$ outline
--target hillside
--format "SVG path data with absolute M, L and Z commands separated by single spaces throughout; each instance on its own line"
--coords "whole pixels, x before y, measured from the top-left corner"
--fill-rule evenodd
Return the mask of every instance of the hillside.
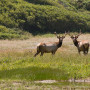
M 55 31 L 59 32 L 63 32 L 62 33 L 69 30 L 70 31 L 79 31 L 80 29 L 84 32 L 90 32 L 90 0 L 77 0 L 79 1 L 71 0 L 0 0 L 0 39 L 4 39 L 21 38 L 28 38 L 29 36 L 28 32 L 29 32 L 35 35 L 35 34 L 40 33 L 45 33 L 49 32 L 51 33 Z

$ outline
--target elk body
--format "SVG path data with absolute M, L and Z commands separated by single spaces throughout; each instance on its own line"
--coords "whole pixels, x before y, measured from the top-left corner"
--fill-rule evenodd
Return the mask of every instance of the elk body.
M 52 55 L 54 55 L 58 48 L 62 46 L 63 38 L 64 40 L 65 36 L 58 36 L 55 31 L 55 34 L 59 40 L 58 42 L 46 43 L 39 43 L 37 46 L 37 53 L 33 56 L 36 57 L 40 52 L 42 57 L 44 53 L 52 53 Z M 65 35 L 66 35 L 66 34 L 65 33 Z
M 77 48 L 78 50 L 79 55 L 82 50 L 84 54 L 84 55 L 88 54 L 89 48 L 89 42 L 87 40 L 79 41 L 77 40 L 78 38 L 81 34 L 80 32 L 80 34 L 73 36 L 75 35 L 71 35 L 69 34 L 71 38 L 72 39 L 74 44 Z

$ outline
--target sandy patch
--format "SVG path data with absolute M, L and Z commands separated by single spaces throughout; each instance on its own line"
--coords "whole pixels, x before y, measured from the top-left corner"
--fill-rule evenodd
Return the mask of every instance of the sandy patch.
M 60 82 L 75 82 L 82 83 L 87 82 L 85 83 L 90 83 L 90 78 L 86 78 L 88 79 L 79 79 L 77 80 L 71 79 L 63 81 L 65 80 L 58 81 L 54 80 L 45 80 L 37 81 L 33 81 L 36 83 L 45 83 L 50 84 Z
M 49 84 L 53 83 L 56 83 L 58 81 L 54 80 L 43 80 L 41 81 L 35 81 L 35 83 L 51 83 Z
M 90 83 L 90 78 L 86 78 L 88 79 L 77 79 L 79 80 L 70 79 L 67 81 L 72 82 L 83 82 Z

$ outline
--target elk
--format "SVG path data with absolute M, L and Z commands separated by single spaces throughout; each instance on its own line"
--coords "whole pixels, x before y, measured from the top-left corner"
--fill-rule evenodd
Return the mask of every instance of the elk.
M 33 56 L 36 57 L 40 52 L 42 57 L 44 53 L 52 53 L 52 55 L 54 55 L 58 48 L 62 46 L 63 39 L 64 39 L 66 35 L 66 31 L 64 36 L 57 35 L 57 33 L 55 31 L 54 33 L 57 37 L 59 40 L 58 42 L 54 42 L 44 43 L 39 43 L 37 46 L 37 51 L 35 55 Z
M 70 33 L 68 33 L 71 38 L 72 39 L 74 44 L 77 48 L 78 50 L 79 55 L 82 50 L 84 55 L 88 54 L 89 48 L 89 42 L 86 40 L 79 41 L 77 40 L 80 35 L 81 35 L 81 30 L 80 33 L 77 35 L 70 35 Z

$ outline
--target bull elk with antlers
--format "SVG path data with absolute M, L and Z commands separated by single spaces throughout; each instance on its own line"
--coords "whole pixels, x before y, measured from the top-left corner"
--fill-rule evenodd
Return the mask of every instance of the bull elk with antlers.
M 53 33 L 57 36 L 57 38 L 60 40 L 58 42 L 54 42 L 50 43 L 52 42 L 48 43 L 39 43 L 37 46 L 37 53 L 33 56 L 36 57 L 40 52 L 41 54 L 42 57 L 44 53 L 52 53 L 52 55 L 54 55 L 58 48 L 62 46 L 63 39 L 64 39 L 66 35 L 66 31 L 64 36 L 58 36 L 56 32 Z
M 82 50 L 84 54 L 84 55 L 88 54 L 89 48 L 89 42 L 87 40 L 79 41 L 77 40 L 80 35 L 81 35 L 81 30 L 80 33 L 77 35 L 70 35 L 70 33 L 68 33 L 71 38 L 72 39 L 74 44 L 77 48 L 78 50 L 79 55 Z

